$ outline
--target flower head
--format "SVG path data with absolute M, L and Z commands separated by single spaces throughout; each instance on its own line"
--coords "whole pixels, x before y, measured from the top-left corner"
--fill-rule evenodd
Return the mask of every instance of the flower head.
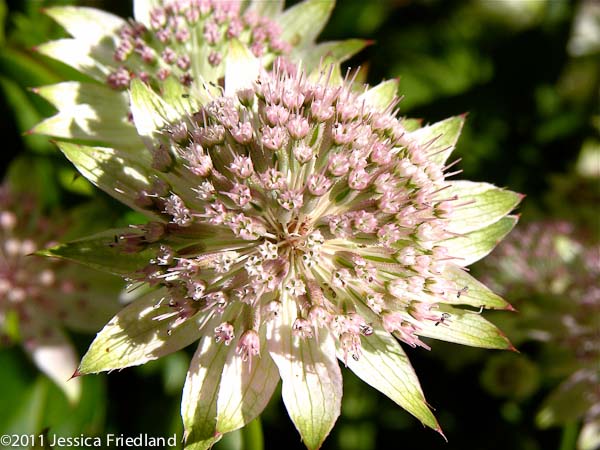
M 181 313 L 215 308 L 221 313 L 240 301 L 253 318 L 235 329 L 238 334 L 263 328 L 273 317 L 262 313 L 267 303 L 285 299 L 294 304 L 297 316 L 291 326 L 297 336 L 312 337 L 324 326 L 339 340 L 345 357 L 359 358 L 361 341 L 376 314 L 384 329 L 409 345 L 428 347 L 418 337 L 424 326 L 441 323 L 445 312 L 438 309 L 463 288 L 442 275 L 448 264 L 461 264 L 461 255 L 450 252 L 445 242 L 457 235 L 451 228 L 453 206 L 465 200 L 447 193 L 451 185 L 444 179 L 444 163 L 428 157 L 431 150 L 417 143 L 394 116 L 394 101 L 386 109 L 373 108 L 346 83 L 335 86 L 324 72 L 317 81 L 309 81 L 303 73 L 263 73 L 251 88 L 243 90 L 244 99 L 222 96 L 204 105 L 201 110 L 167 125 L 156 134 L 152 165 L 174 182 L 160 191 L 143 192 L 136 200 L 139 207 L 148 208 L 148 197 L 152 198 L 150 209 L 166 222 L 165 239 L 182 235 L 199 243 L 202 248 L 167 248 L 174 256 L 167 265 L 155 257 L 134 281 L 151 282 L 157 280 L 180 298 Z M 194 295 L 196 282 L 207 287 L 200 298 Z M 318 319 L 308 314 L 314 306 L 321 309 Z M 143 234 L 123 239 L 147 240 Z M 242 140 L 238 134 L 241 129 L 249 130 Z M 321 110 L 331 111 L 323 117 Z M 303 124 L 301 134 L 296 125 Z
M 482 265 L 489 282 L 505 295 L 515 301 L 517 307 L 522 310 L 521 318 L 515 322 L 516 328 L 523 335 L 519 338 L 542 342 L 552 361 L 560 360 L 567 377 L 546 400 L 537 418 L 540 426 L 548 426 L 582 418 L 591 430 L 600 416 L 600 394 L 598 390 L 600 357 L 600 289 L 597 284 L 600 274 L 600 247 L 597 243 L 591 242 L 568 221 L 548 220 L 531 223 L 515 231 Z M 577 402 L 577 408 L 565 408 L 564 404 Z
M 270 61 L 279 55 L 287 55 L 291 50 L 291 44 L 282 39 L 282 30 L 278 23 L 267 16 L 262 16 L 255 10 L 242 11 L 242 1 L 223 2 L 215 0 L 172 0 L 151 8 L 149 14 L 148 26 L 140 22 L 132 20 L 123 25 L 119 30 L 113 58 L 118 66 L 109 73 L 106 80 L 110 87 L 117 89 L 128 88 L 131 78 L 139 78 L 146 82 L 157 85 L 169 76 L 173 76 L 186 86 L 191 84 L 194 79 L 193 73 L 209 73 L 214 68 L 221 68 L 224 64 L 224 57 L 227 53 L 229 41 L 236 39 L 248 46 L 254 55 Z M 192 63 L 198 67 L 192 70 Z
M 130 122 L 128 100 L 125 91 L 134 79 L 143 81 L 163 96 L 173 95 L 173 103 L 182 101 L 181 95 L 196 97 L 206 89 L 218 90 L 229 64 L 240 47 L 256 56 L 259 64 L 269 68 L 275 60 L 285 66 L 302 58 L 306 67 L 315 67 L 323 59 L 336 63 L 343 61 L 362 49 L 367 43 L 359 39 L 315 44 L 315 39 L 326 23 L 334 5 L 334 1 L 306 0 L 282 12 L 283 1 L 162 0 L 158 1 L 134 0 L 134 18 L 128 21 L 99 9 L 84 7 L 53 7 L 46 10 L 72 37 L 43 44 L 36 48 L 39 52 L 71 66 L 100 83 L 68 82 L 42 87 L 35 90 L 58 109 L 58 114 L 37 125 L 32 131 L 61 138 L 80 139 L 112 145 L 135 146 L 141 144 Z
M 55 258 L 45 258 L 33 254 L 57 244 L 57 240 L 63 237 L 67 220 L 42 216 L 39 206 L 32 195 L 13 192 L 7 183 L 0 185 L 0 334 L 9 341 L 19 341 L 32 358 L 36 365 L 62 388 L 71 401 L 79 397 L 80 386 L 78 380 L 67 381 L 76 370 L 78 358 L 63 329 L 67 328 L 79 331 L 97 331 L 105 320 L 119 308 L 115 298 L 119 289 L 99 288 L 98 284 L 106 283 L 106 277 L 86 268 Z
M 319 447 L 339 415 L 342 379 L 336 357 L 367 382 L 386 394 L 429 426 L 439 428 L 424 399 L 414 372 L 395 338 L 411 346 L 429 348 L 424 336 L 484 347 L 512 348 L 506 338 L 477 312 L 451 305 L 509 309 L 508 305 L 461 269 L 487 254 L 517 221 L 508 215 L 522 197 L 484 183 L 446 181 L 446 161 L 459 135 L 462 116 L 422 128 L 396 118 L 395 83 L 385 83 L 359 94 L 333 70 L 312 73 L 276 69 L 242 85 L 225 85 L 226 95 L 217 96 L 185 114 L 168 113 L 170 107 L 141 82 L 133 82 L 131 92 L 133 118 L 150 151 L 141 158 L 127 150 L 58 144 L 88 179 L 147 214 L 153 220 L 126 233 L 116 232 L 112 241 L 93 238 L 83 246 L 111 247 L 114 257 L 139 265 L 127 275 L 132 284 L 152 285 L 156 289 L 118 314 L 96 338 L 80 367 L 81 374 L 139 364 L 200 340 L 186 383 L 182 408 L 188 443 L 207 447 L 223 433 L 241 427 L 262 411 L 281 377 L 285 405 L 309 449 Z M 76 244 L 67 255 L 59 249 L 53 253 L 90 263 L 95 257 L 88 252 L 77 255 Z

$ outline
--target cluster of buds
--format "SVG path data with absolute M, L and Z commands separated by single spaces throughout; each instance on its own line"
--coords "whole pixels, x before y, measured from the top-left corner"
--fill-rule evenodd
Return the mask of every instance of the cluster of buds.
M 0 191 L 0 240 L 2 247 L 0 254 L 0 313 L 3 319 L 7 316 L 9 310 L 15 311 L 20 319 L 20 323 L 23 333 L 33 329 L 31 322 L 42 317 L 49 323 L 66 320 L 74 309 L 85 309 L 87 305 L 85 297 L 86 285 L 61 276 L 61 268 L 67 264 L 59 259 L 42 258 L 32 255 L 37 251 L 55 245 L 60 237 L 60 226 L 43 217 L 39 217 L 35 201 L 31 197 L 13 195 L 6 186 L 1 186 Z M 34 341 L 43 337 L 28 336 L 24 341 L 26 346 L 33 346 L 40 343 Z M 68 302 L 56 302 L 54 298 L 63 298 L 68 297 L 72 304 L 67 308 Z M 52 331 L 49 325 L 44 333 L 47 338 Z
M 518 302 L 526 300 L 530 303 L 537 298 L 541 302 L 549 300 L 549 305 L 557 306 L 552 299 L 560 299 L 556 312 L 561 316 L 562 326 L 556 327 L 552 326 L 545 332 L 533 333 L 543 340 L 562 341 L 562 345 L 568 345 L 574 355 L 599 357 L 600 348 L 594 322 L 600 321 L 600 289 L 597 284 L 597 280 L 600 275 L 600 247 L 596 244 L 589 245 L 584 237 L 576 235 L 574 225 L 564 221 L 546 221 L 532 223 L 515 231 L 482 265 L 482 267 L 496 267 L 495 271 L 487 271 L 483 278 L 498 291 Z M 546 309 L 540 313 L 548 318 L 552 312 Z M 586 322 L 590 326 L 582 326 Z
M 198 0 L 173 0 L 150 10 L 149 27 L 141 23 L 131 20 L 119 30 L 119 38 L 114 54 L 114 60 L 119 66 L 107 76 L 108 85 L 116 89 L 124 89 L 128 87 L 132 78 L 136 77 L 145 82 L 156 85 L 170 76 L 176 77 L 183 85 L 188 86 L 193 82 L 193 73 L 204 73 L 211 67 L 221 66 L 227 53 L 229 42 L 236 40 L 246 45 L 256 57 L 272 60 L 277 56 L 287 54 L 292 47 L 280 38 L 281 32 L 279 25 L 269 18 L 258 15 L 255 11 L 249 10 L 242 12 L 240 1 Z M 191 70 L 194 64 L 197 70 Z
M 315 39 L 325 25 L 334 5 L 334 0 L 303 0 L 284 10 L 284 1 L 240 0 L 159 0 L 155 1 L 135 0 L 133 7 L 133 18 L 126 20 L 113 14 L 90 7 L 60 6 L 47 8 L 43 11 L 62 26 L 71 37 L 45 43 L 36 47 L 36 51 L 70 66 L 98 83 L 88 81 L 60 83 L 33 89 L 55 106 L 59 113 L 34 127 L 31 132 L 96 144 L 136 147 L 142 143 L 130 121 L 128 90 L 133 80 L 141 80 L 174 105 L 181 102 L 183 92 L 194 101 L 207 89 L 217 94 L 230 64 L 241 52 L 257 57 L 257 64 L 269 69 L 275 62 L 290 64 L 302 61 L 305 68 L 312 70 L 324 59 L 333 64 L 342 62 L 363 48 L 368 43 L 358 39 L 315 43 Z M 232 70 L 239 78 L 255 77 L 246 70 Z
M 598 389 L 600 356 L 600 288 L 597 283 L 600 276 L 600 246 L 585 239 L 570 222 L 552 220 L 532 223 L 515 231 L 482 265 L 486 270 L 488 281 L 506 296 L 514 300 L 517 307 L 523 309 L 520 325 L 528 338 L 543 342 L 548 346 L 548 351 L 568 356 L 569 377 L 549 398 L 538 419 L 543 426 L 559 422 L 564 401 L 583 401 L 586 421 L 592 422 L 600 417 L 600 393 Z

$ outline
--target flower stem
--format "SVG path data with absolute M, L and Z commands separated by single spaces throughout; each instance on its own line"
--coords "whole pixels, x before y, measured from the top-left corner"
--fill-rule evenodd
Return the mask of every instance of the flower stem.
M 576 421 L 572 421 L 567 423 L 563 426 L 561 439 L 560 450 L 574 450 L 576 447 L 576 443 L 578 435 L 578 425 Z
M 260 417 L 258 417 L 246 425 L 241 431 L 242 434 L 243 450 L 263 450 L 264 446 L 264 440 L 262 426 L 260 419 Z

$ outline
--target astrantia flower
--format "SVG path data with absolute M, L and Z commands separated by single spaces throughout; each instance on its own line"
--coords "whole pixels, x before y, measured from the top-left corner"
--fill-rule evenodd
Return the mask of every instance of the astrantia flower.
M 151 286 L 154 290 L 119 313 L 95 338 L 78 371 L 83 374 L 141 364 L 200 340 L 184 389 L 182 411 L 189 448 L 206 448 L 227 432 L 241 427 L 262 412 L 281 377 L 284 403 L 307 447 L 318 449 L 339 415 L 343 383 L 337 359 L 433 429 L 440 429 L 427 405 L 415 375 L 398 340 L 413 347 L 430 348 L 423 336 L 490 348 L 512 348 L 506 338 L 480 315 L 479 308 L 511 308 L 462 269 L 487 254 L 517 221 L 507 214 L 520 202 L 520 195 L 482 183 L 446 180 L 449 157 L 464 121 L 461 116 L 415 130 L 415 123 L 396 119 L 396 83 L 388 82 L 358 94 L 332 70 L 308 75 L 278 69 L 240 85 L 231 85 L 226 78 L 225 94 L 203 102 L 201 108 L 183 115 L 137 80 L 130 91 L 135 124 L 150 148 L 147 152 L 59 143 L 60 148 L 89 180 L 148 215 L 150 223 L 56 248 L 51 253 L 119 271 L 126 274 L 132 284 Z
M 30 195 L 12 192 L 8 184 L 0 185 L 0 332 L 7 341 L 19 341 L 41 371 L 53 379 L 71 400 L 77 400 L 80 390 L 79 380 L 68 381 L 77 366 L 78 358 L 63 328 L 67 328 L 77 331 L 97 331 L 108 318 L 118 310 L 118 304 L 115 297 L 119 288 L 111 289 L 105 284 L 108 277 L 75 264 L 57 259 L 37 256 L 32 254 L 54 245 L 64 236 L 67 222 L 64 218 L 52 218 L 43 216 L 35 199 Z
M 242 14 L 242 1 L 223 2 L 216 0 L 172 0 L 151 9 L 145 21 L 149 23 L 148 27 L 140 22 L 132 21 L 123 26 L 119 31 L 119 38 L 113 58 L 120 65 L 107 76 L 106 80 L 110 87 L 117 89 L 128 88 L 131 78 L 136 77 L 151 84 L 157 84 L 169 76 L 175 76 L 183 85 L 190 85 L 193 80 L 192 72 L 201 73 L 207 79 L 212 72 L 223 74 L 224 56 L 227 52 L 229 41 L 235 39 L 247 45 L 256 57 L 265 57 L 268 61 L 279 55 L 287 55 L 291 50 L 291 44 L 282 38 L 282 29 L 276 22 L 267 16 L 261 16 L 255 7 Z M 194 72 L 191 64 L 197 65 Z
M 531 223 L 526 227 L 516 230 L 490 257 L 483 266 L 491 283 L 497 286 L 498 290 L 515 301 L 522 314 L 515 324 L 523 339 L 540 341 L 544 343 L 553 366 L 544 371 L 557 373 L 556 365 L 561 367 L 560 375 L 565 379 L 545 402 L 538 416 L 538 423 L 543 427 L 581 419 L 588 425 L 584 428 L 596 444 L 588 446 L 581 444 L 579 448 L 595 448 L 600 440 L 598 430 L 600 426 L 600 314 L 600 246 L 596 243 L 589 244 L 582 234 L 577 234 L 573 225 L 564 221 L 544 221 Z
M 315 44 L 315 40 L 327 21 L 334 4 L 333 0 L 306 0 L 283 12 L 283 1 L 169 0 L 160 1 L 134 0 L 134 19 L 127 21 L 104 11 L 85 7 L 53 7 L 46 11 L 74 37 L 42 44 L 36 50 L 69 65 L 100 83 L 67 82 L 41 88 L 37 91 L 58 109 L 58 114 L 35 127 L 33 132 L 64 138 L 92 140 L 96 143 L 134 146 L 139 143 L 132 125 L 128 120 L 128 98 L 122 91 L 130 86 L 131 79 L 141 79 L 162 95 L 166 84 L 176 84 L 195 95 L 199 91 L 221 82 L 232 54 L 239 45 L 256 55 L 264 67 L 270 66 L 277 57 L 296 61 L 302 59 L 306 67 L 314 67 L 323 59 L 336 63 L 346 59 L 365 47 L 365 41 L 356 39 Z

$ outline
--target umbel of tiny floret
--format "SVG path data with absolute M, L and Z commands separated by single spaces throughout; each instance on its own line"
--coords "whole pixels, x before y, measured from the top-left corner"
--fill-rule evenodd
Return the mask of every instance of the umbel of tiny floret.
M 87 7 L 51 7 L 45 12 L 64 27 L 73 38 L 54 41 L 37 47 L 38 51 L 63 62 L 117 90 L 127 89 L 134 78 L 142 80 L 158 90 L 167 78 L 172 78 L 186 86 L 199 82 L 219 83 L 224 74 L 232 45 L 243 45 L 268 68 L 277 58 L 294 60 L 300 58 L 313 64 L 324 58 L 337 62 L 343 61 L 364 47 L 367 42 L 356 39 L 345 41 L 315 44 L 315 39 L 325 24 L 334 5 L 334 0 L 305 0 L 286 10 L 282 9 L 284 1 L 243 0 L 133 0 L 134 18 L 127 21 L 110 13 Z
M 461 287 L 440 276 L 446 263 L 461 258 L 451 254 L 442 242 L 455 235 L 446 229 L 454 207 L 461 200 L 447 193 L 443 164 L 429 160 L 426 149 L 412 141 L 393 113 L 394 102 L 386 110 L 376 111 L 359 100 L 348 85 L 330 86 L 326 77 L 313 84 L 300 74 L 262 74 L 253 87 L 239 91 L 236 97 L 218 97 L 199 111 L 163 129 L 153 153 L 153 168 L 166 173 L 173 173 L 192 186 L 189 190 L 175 190 L 163 183 L 138 195 L 137 206 L 153 209 L 170 221 L 165 230 L 157 224 L 149 233 L 181 233 L 198 241 L 199 246 L 177 250 L 164 244 L 137 280 L 167 286 L 174 313 L 184 320 L 199 309 L 210 309 L 220 316 L 231 306 L 242 303 L 252 319 L 235 326 L 226 320 L 214 330 L 216 340 L 228 345 L 236 335 L 257 335 L 261 327 L 281 313 L 282 301 L 293 303 L 298 314 L 291 326 L 295 336 L 311 340 L 323 326 L 339 340 L 345 358 L 360 359 L 361 337 L 372 334 L 371 320 L 359 311 L 364 305 L 385 329 L 410 345 L 428 347 L 418 336 L 422 323 L 442 323 L 448 314 L 439 310 L 439 302 L 458 293 Z M 260 351 L 249 338 L 238 342 L 239 352 L 248 360 Z M 148 238 L 123 238 L 131 247 Z
M 0 336 L 5 344 L 19 341 L 41 371 L 53 379 L 72 401 L 78 398 L 81 384 L 76 380 L 66 383 L 77 366 L 78 356 L 63 330 L 64 327 L 79 331 L 96 331 L 104 320 L 114 313 L 117 303 L 112 298 L 119 290 L 109 292 L 110 302 L 105 302 L 93 288 L 93 279 L 98 279 L 98 273 L 56 258 L 45 258 L 33 255 L 37 251 L 53 246 L 64 235 L 66 220 L 62 218 L 44 216 L 34 196 L 22 193 L 14 193 L 6 183 L 0 186 Z
M 522 316 L 516 325 L 524 334 L 523 338 L 542 342 L 552 361 L 561 360 L 562 373 L 567 377 L 547 398 L 537 418 L 538 424 L 542 426 L 560 425 L 569 421 L 584 420 L 580 441 L 580 448 L 592 448 L 581 443 L 585 440 L 597 435 L 595 425 L 600 419 L 600 392 L 598 388 L 600 380 L 600 288 L 597 283 L 600 278 L 600 245 L 586 238 L 586 234 L 569 222 L 556 220 L 548 220 L 530 223 L 519 229 L 504 242 L 498 248 L 482 266 L 486 270 L 486 278 L 504 294 L 515 300 L 517 307 L 523 310 Z M 576 407 L 564 409 L 566 403 L 577 403 Z
M 69 65 L 94 81 L 69 81 L 34 89 L 58 110 L 57 114 L 37 125 L 31 132 L 49 135 L 60 138 L 131 147 L 141 144 L 129 119 L 129 108 L 126 90 L 133 79 L 143 81 L 161 95 L 174 83 L 196 97 L 208 85 L 222 85 L 228 67 L 240 48 L 255 56 L 263 67 L 271 67 L 274 62 L 303 61 L 304 66 L 312 69 L 324 59 L 333 64 L 346 60 L 365 46 L 367 42 L 357 39 L 315 43 L 316 38 L 325 25 L 334 5 L 334 0 L 304 0 L 285 10 L 283 0 L 264 1 L 260 0 L 231 1 L 209 0 L 133 0 L 134 19 L 127 20 L 96 8 L 65 6 L 47 8 L 45 12 L 62 26 L 71 36 L 37 46 L 38 52 Z M 243 71 L 237 75 L 245 76 Z
M 291 50 L 290 44 L 281 39 L 281 27 L 269 17 L 261 16 L 255 10 L 241 11 L 241 1 L 197 0 L 174 0 L 150 9 L 148 25 L 132 20 L 118 30 L 119 38 L 113 56 L 119 66 L 107 76 L 108 85 L 116 89 L 123 89 L 128 87 L 132 78 L 136 77 L 146 82 L 157 84 L 172 75 L 185 85 L 191 85 L 193 78 L 191 68 L 192 64 L 199 65 L 195 73 L 206 73 L 208 67 L 216 67 L 224 64 L 223 57 L 227 52 L 229 42 L 234 39 L 246 44 L 256 57 L 263 57 L 271 62 L 277 55 L 285 55 Z
M 396 83 L 384 83 L 370 90 L 356 91 L 350 79 L 342 80 L 334 69 L 307 73 L 277 66 L 274 72 L 264 72 L 234 87 L 225 80 L 225 94 L 200 101 L 201 106 L 182 113 L 182 104 L 170 105 L 137 79 L 131 86 L 131 106 L 135 123 L 150 152 L 59 143 L 61 149 L 88 179 L 149 216 L 149 223 L 56 248 L 51 253 L 123 273 L 134 287 L 151 287 L 148 294 L 119 313 L 97 336 L 78 370 L 82 374 L 140 364 L 200 340 L 184 390 L 182 409 L 188 448 L 207 448 L 225 432 L 239 428 L 261 413 L 281 377 L 284 402 L 307 447 L 318 449 L 340 413 L 342 376 L 336 358 L 432 428 L 440 430 L 425 401 L 417 379 L 397 340 L 414 347 L 430 348 L 423 336 L 489 348 L 512 348 L 507 339 L 479 314 L 483 308 L 511 309 L 509 305 L 461 269 L 487 254 L 517 221 L 508 215 L 522 197 L 484 183 L 448 181 L 448 159 L 464 119 L 458 116 L 421 129 L 416 122 L 397 119 Z M 117 270 L 106 262 L 106 253 L 119 262 Z M 455 308 L 462 303 L 475 309 Z

